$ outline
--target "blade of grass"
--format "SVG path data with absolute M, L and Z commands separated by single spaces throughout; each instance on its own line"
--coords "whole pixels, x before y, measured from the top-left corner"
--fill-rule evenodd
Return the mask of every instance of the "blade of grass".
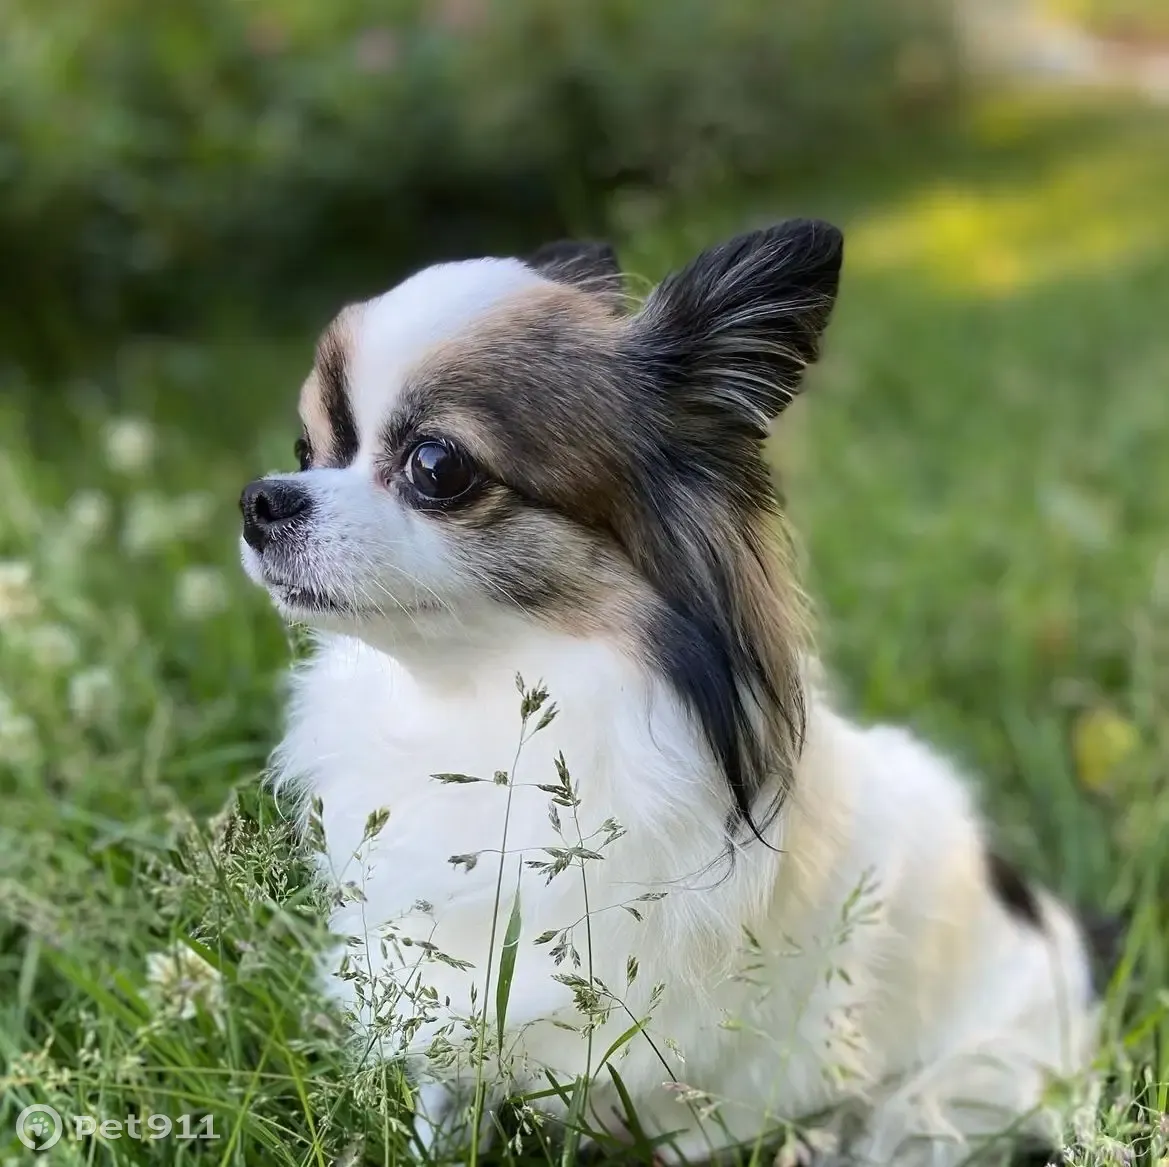
M 496 990 L 497 1037 L 497 1048 L 502 1060 L 504 1033 L 507 1010 L 514 973 L 521 928 L 521 911 L 519 870 L 517 868 L 517 885 L 501 950 L 499 974 Z

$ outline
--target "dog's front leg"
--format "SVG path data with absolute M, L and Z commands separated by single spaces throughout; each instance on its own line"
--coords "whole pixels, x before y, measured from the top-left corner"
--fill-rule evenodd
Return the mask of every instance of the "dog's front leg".
M 436 1164 L 463 1162 L 470 1140 L 473 1118 L 475 1088 L 473 1082 L 456 1078 L 442 1079 L 431 1078 L 420 1082 L 413 1090 L 415 1140 L 422 1148 L 425 1163 Z M 492 1111 L 497 1100 L 488 1095 L 484 1100 L 479 1122 L 479 1147 L 486 1146 L 493 1134 Z
M 414 1089 L 414 1134 L 427 1162 L 437 1163 L 443 1160 L 442 1152 L 466 1126 L 465 1119 L 459 1118 L 463 1107 L 460 1102 L 464 1093 L 456 1082 L 428 1081 L 420 1084 Z

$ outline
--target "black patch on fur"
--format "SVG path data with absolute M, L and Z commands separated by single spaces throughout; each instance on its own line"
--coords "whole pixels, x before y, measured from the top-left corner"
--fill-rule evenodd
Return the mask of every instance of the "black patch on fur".
M 776 776 L 776 764 L 759 732 L 762 709 L 781 709 L 795 753 L 803 746 L 805 715 L 798 677 L 781 694 L 760 658 L 725 566 L 719 529 L 703 524 L 710 515 L 695 508 L 694 498 L 722 500 L 724 519 L 740 533 L 775 509 L 773 489 L 761 449 L 768 424 L 796 395 L 805 367 L 818 359 L 820 338 L 835 299 L 843 251 L 841 232 L 824 222 L 795 221 L 741 237 L 707 252 L 660 284 L 635 322 L 630 360 L 661 414 L 666 443 L 640 453 L 634 497 L 650 500 L 640 531 L 644 548 L 634 557 L 666 600 L 647 637 L 660 667 L 699 721 L 729 785 L 737 819 L 759 838 L 762 829 L 753 816 L 759 794 Z M 778 810 L 793 776 L 780 773 L 781 788 L 767 820 Z
M 623 288 L 623 278 L 615 250 L 610 244 L 598 241 L 579 241 L 566 239 L 544 244 L 524 261 L 547 278 L 557 282 L 577 286 L 591 292 L 601 294 L 618 302 Z
M 1048 1145 L 1042 1141 L 1030 1136 L 1021 1141 L 1021 1145 L 1013 1152 L 1010 1162 L 1012 1167 L 1049 1167 L 1053 1162 L 1057 1162 L 1060 1148 Z
M 754 818 L 758 791 L 770 775 L 770 765 L 751 720 L 752 706 L 757 700 L 740 692 L 737 669 L 741 663 L 733 647 L 729 646 L 719 621 L 667 607 L 656 618 L 650 628 L 655 665 L 686 703 L 697 720 L 719 764 L 732 795 L 735 810 L 728 826 L 733 834 L 741 823 L 759 839 L 772 818 L 769 814 L 761 823 Z M 803 734 L 803 709 L 798 710 L 795 732 L 801 745 Z M 790 787 L 790 776 L 780 775 L 782 786 L 775 809 Z
M 1123 954 L 1127 930 L 1130 922 L 1120 917 L 1093 912 L 1082 912 L 1080 916 L 1080 924 L 1088 948 L 1091 967 L 1093 988 L 1098 994 L 1105 989 L 1115 973 Z
M 349 398 L 348 373 L 346 351 L 343 344 L 334 336 L 327 334 L 321 343 L 317 357 L 317 373 L 320 383 L 322 400 L 333 435 L 333 463 L 338 466 L 347 466 L 355 459 L 359 446 L 358 434 Z
M 1078 912 L 1080 929 L 1087 949 L 1093 991 L 1101 993 L 1115 972 L 1122 954 L 1129 921 L 1121 918 L 1096 912 Z M 991 850 L 987 855 L 987 866 L 992 890 L 1004 908 L 1023 924 L 1040 929 L 1045 927 L 1041 906 L 1031 885 L 1015 866 Z
M 777 693 L 757 654 L 751 630 L 745 626 L 714 533 L 703 528 L 702 517 L 687 508 L 688 493 L 709 494 L 715 485 L 701 467 L 690 463 L 656 475 L 651 472 L 641 488 L 653 502 L 653 514 L 647 515 L 643 527 L 647 563 L 657 565 L 652 578 L 664 602 L 652 619 L 647 638 L 657 666 L 696 717 L 722 771 L 734 801 L 734 818 L 758 837 L 768 822 L 758 823 L 752 815 L 760 790 L 777 775 L 758 728 L 763 708 L 784 708 L 792 744 L 799 750 L 804 736 L 804 712 L 798 685 L 788 694 Z M 743 522 L 768 504 L 769 495 L 760 494 Z M 761 472 L 746 460 L 739 473 L 748 480 Z M 780 774 L 780 800 L 786 794 L 792 775 Z M 686 549 L 685 559 L 680 561 L 676 548 L 680 544 Z
M 1016 867 L 996 852 L 988 851 L 986 858 L 991 888 L 1003 907 L 1019 921 L 1036 928 L 1043 928 L 1043 918 L 1039 902 L 1032 887 Z

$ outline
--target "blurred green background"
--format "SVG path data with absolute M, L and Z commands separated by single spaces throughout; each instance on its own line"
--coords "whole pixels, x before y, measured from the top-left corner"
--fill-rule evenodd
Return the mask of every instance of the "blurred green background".
M 232 1132 L 216 1162 L 281 1164 L 396 1161 L 403 1151 L 401 1091 L 374 1067 L 354 1074 L 316 996 L 311 957 L 321 935 L 296 848 L 256 782 L 279 729 L 280 678 L 292 652 L 285 631 L 236 566 L 237 491 L 259 471 L 292 464 L 296 393 L 316 332 L 342 302 L 382 290 L 414 266 L 448 256 L 521 251 L 563 233 L 612 237 L 638 291 L 704 246 L 761 221 L 798 213 L 834 218 L 847 229 L 847 270 L 824 361 L 780 428 L 774 450 L 845 704 L 864 716 L 908 720 L 976 773 L 1003 849 L 1080 904 L 1130 920 L 1126 951 L 1109 993 L 1108 1089 L 1078 1100 L 1069 1163 L 1163 1163 L 1169 1147 L 1169 790 L 1169 9 L 1163 0 L 442 0 L 372 4 L 357 0 L 8 0 L 0 9 L 0 1096 L 0 1162 L 24 1162 L 10 1119 L 27 1102 L 50 1100 L 68 1113 L 215 1112 Z M 215 992 L 176 1012 L 157 970 L 178 943 L 214 969 Z M 60 1147 L 56 1163 L 176 1163 L 196 1152 L 129 1141 Z
M 6 5 L 0 61 L 4 195 L 0 199 L 4 292 L 18 309 L 7 321 L 19 340 L 45 341 L 54 356 L 62 314 L 114 329 L 133 324 L 173 329 L 209 312 L 208 298 L 232 294 L 272 316 L 383 286 L 408 265 L 475 251 L 521 247 L 552 232 L 607 226 L 615 193 L 647 190 L 670 195 L 727 181 L 790 176 L 927 124 L 952 107 L 956 77 L 949 23 L 937 0 L 816 0 L 707 2 L 703 0 L 402 0 L 264 4 L 241 0 L 59 2 L 12 0 Z

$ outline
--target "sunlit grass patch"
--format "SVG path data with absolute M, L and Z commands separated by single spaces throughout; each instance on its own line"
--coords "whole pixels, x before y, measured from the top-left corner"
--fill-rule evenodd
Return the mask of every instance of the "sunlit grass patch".
M 1164 249 L 1169 240 L 1169 212 L 1160 193 L 1169 187 L 1169 130 L 1164 134 L 1143 139 L 1143 149 L 1131 141 L 1109 144 L 1089 143 L 1083 152 L 1054 160 L 1041 174 L 933 184 L 903 201 L 858 221 L 850 237 L 850 262 L 860 271 L 914 270 L 944 290 L 1001 297 L 1062 278 L 1092 276 Z

